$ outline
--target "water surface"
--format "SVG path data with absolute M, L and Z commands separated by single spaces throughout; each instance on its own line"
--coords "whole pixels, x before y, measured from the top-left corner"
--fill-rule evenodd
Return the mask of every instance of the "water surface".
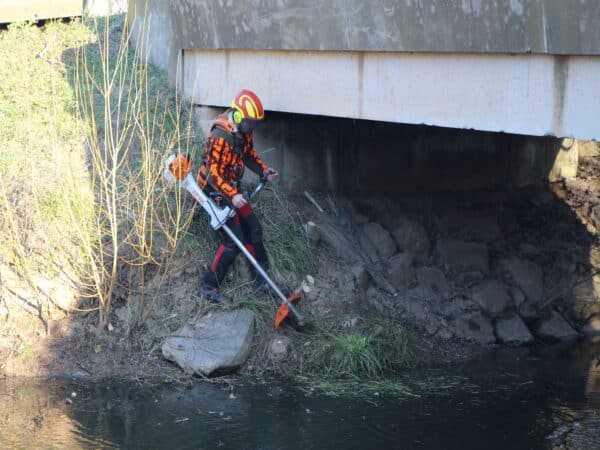
M 249 382 L 234 386 L 199 381 L 190 387 L 170 384 L 150 387 L 131 382 L 37 379 L 0 381 L 0 448 L 174 448 L 289 449 L 429 448 L 491 449 L 524 448 L 600 448 L 600 344 L 579 343 L 574 345 L 497 351 L 470 362 L 438 369 L 411 371 L 404 379 L 416 397 L 389 397 L 373 394 L 365 397 L 343 396 L 335 398 L 293 387 L 280 380 L 267 383 Z

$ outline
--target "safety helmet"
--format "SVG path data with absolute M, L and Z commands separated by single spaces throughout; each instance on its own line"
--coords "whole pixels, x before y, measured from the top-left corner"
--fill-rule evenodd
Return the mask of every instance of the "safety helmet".
M 244 125 L 249 125 L 253 129 L 258 123 L 258 122 L 263 120 L 265 115 L 262 103 L 258 96 L 252 91 L 245 89 L 237 93 L 231 104 L 233 111 L 232 117 L 235 124 L 239 125 L 245 122 Z

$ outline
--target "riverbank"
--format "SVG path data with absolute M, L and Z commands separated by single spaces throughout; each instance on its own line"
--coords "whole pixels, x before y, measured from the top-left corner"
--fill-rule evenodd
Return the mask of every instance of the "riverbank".
M 195 296 L 202 274 L 209 266 L 218 243 L 204 216 L 193 209 L 190 199 L 163 185 L 160 176 L 165 158 L 177 148 L 189 153 L 198 165 L 204 136 L 196 129 L 187 108 L 159 70 L 141 61 L 127 46 L 123 17 L 106 21 L 13 25 L 0 32 L 2 60 L 9 62 L 1 69 L 0 139 L 6 151 L 0 154 L 1 202 L 0 265 L 2 296 L 0 303 L 0 374 L 7 376 L 125 377 L 142 381 L 147 378 L 182 381 L 191 378 L 162 356 L 163 340 L 215 308 Z M 578 178 L 532 188 L 381 198 L 336 198 L 330 193 L 312 193 L 325 212 L 321 213 L 306 199 L 274 186 L 264 190 L 257 204 L 276 282 L 303 293 L 300 309 L 314 324 L 313 330 L 301 334 L 288 327 L 276 332 L 271 324 L 279 302 L 253 293 L 246 264 L 239 259 L 223 287 L 238 307 L 253 311 L 257 320 L 249 358 L 239 371 L 250 376 L 357 377 L 372 379 L 403 372 L 407 367 L 435 365 L 464 360 L 498 346 L 574 338 L 600 313 L 599 243 L 600 153 L 595 143 L 582 144 Z

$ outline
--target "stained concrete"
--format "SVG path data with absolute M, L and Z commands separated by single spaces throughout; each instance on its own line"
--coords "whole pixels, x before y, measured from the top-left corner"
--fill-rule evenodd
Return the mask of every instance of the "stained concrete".
M 262 97 L 270 109 L 281 112 L 384 121 L 532 135 L 600 139 L 596 118 L 600 113 L 600 9 L 592 1 L 570 0 L 452 1 L 440 0 L 393 2 L 382 0 L 334 0 L 327 2 L 312 0 L 186 0 L 175 2 L 132 0 L 129 6 L 128 22 L 139 52 L 164 69 L 187 101 L 204 106 L 226 106 L 233 92 L 250 87 Z
M 181 0 L 173 3 L 160 0 L 129 0 L 130 21 L 135 16 L 144 17 L 146 4 L 150 13 L 167 18 L 161 25 L 173 29 L 173 47 L 179 49 L 191 48 L 204 49 L 259 49 L 353 51 L 455 52 L 482 53 L 534 53 L 572 55 L 600 55 L 600 9 L 596 0 L 484 0 L 423 0 L 419 1 L 363 0 L 237 0 Z

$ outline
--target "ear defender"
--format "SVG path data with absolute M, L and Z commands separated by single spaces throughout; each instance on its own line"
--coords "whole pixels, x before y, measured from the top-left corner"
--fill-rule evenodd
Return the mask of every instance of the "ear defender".
M 235 123 L 239 125 L 243 119 L 243 115 L 242 112 L 236 109 L 233 113 L 233 119 Z

